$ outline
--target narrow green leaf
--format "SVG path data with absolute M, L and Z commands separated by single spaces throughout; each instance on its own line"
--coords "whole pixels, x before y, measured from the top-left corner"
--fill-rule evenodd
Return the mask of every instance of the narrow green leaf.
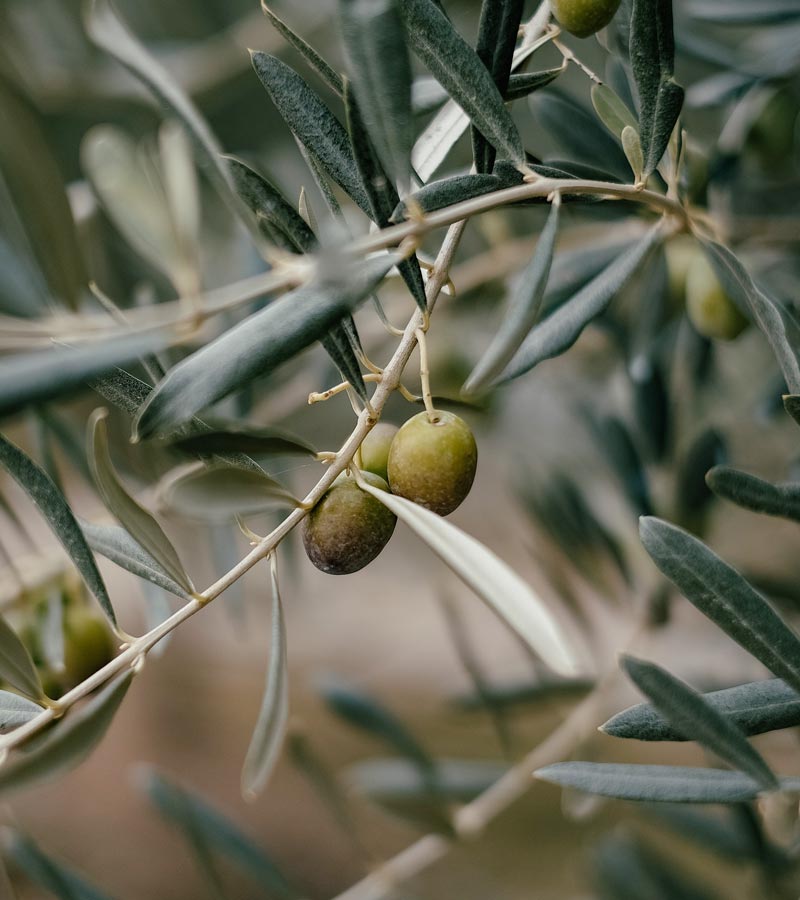
M 787 413 L 793 418 L 796 423 L 800 425 L 800 395 L 792 394 L 787 394 L 782 397 L 784 407 Z
M 377 758 L 362 761 L 348 767 L 344 774 L 345 780 L 377 802 L 386 802 L 407 799 L 422 799 L 430 792 L 418 768 L 409 762 L 407 758 Z M 467 803 L 476 798 L 505 774 L 509 767 L 495 761 L 447 759 L 435 759 L 436 793 L 452 803 Z
M 166 475 L 159 484 L 158 491 L 159 501 L 172 510 L 184 516 L 202 521 L 230 521 L 236 516 L 254 515 L 279 506 L 297 507 L 301 502 L 281 484 L 264 473 L 225 464 L 207 464 L 200 462 L 178 467 Z
M 258 884 L 283 898 L 294 898 L 298 896 L 274 862 L 230 821 L 195 794 L 184 789 L 148 767 L 142 767 L 137 773 L 137 781 L 161 814 L 180 828 L 198 853 L 207 856 L 213 851 L 223 855 L 254 879 Z
M 411 201 L 424 212 L 431 212 L 447 206 L 492 192 L 511 185 L 506 183 L 496 174 L 484 174 L 471 173 L 456 175 L 430 182 L 399 203 L 389 219 L 393 223 L 401 222 L 407 217 L 408 205 Z M 522 183 L 520 175 L 515 183 Z
M 621 661 L 621 665 L 632 680 L 676 730 L 700 744 L 738 770 L 754 779 L 766 790 L 778 789 L 778 781 L 761 755 L 749 744 L 745 735 L 738 726 L 708 703 L 703 696 L 659 666 L 625 655 Z
M 704 249 L 726 293 L 736 303 L 753 318 L 769 342 L 791 393 L 800 393 L 800 366 L 794 349 L 788 336 L 781 312 L 773 300 L 761 291 L 733 253 L 725 247 L 711 241 L 702 241 Z
M 0 689 L 0 734 L 5 734 L 24 724 L 29 721 L 42 711 L 42 707 L 15 693 Z
M 779 23 L 800 17 L 800 11 L 795 0 L 741 0 L 721 6 L 714 0 L 694 0 L 688 6 L 688 12 L 693 18 L 725 25 L 750 25 L 761 26 Z
M 565 71 L 567 66 L 563 65 L 552 69 L 535 72 L 514 74 L 510 76 L 508 85 L 504 95 L 507 102 L 523 98 L 553 82 L 557 77 Z
M 410 44 L 422 61 L 469 117 L 481 133 L 499 153 L 521 169 L 525 164 L 525 156 L 520 135 L 498 89 L 486 67 L 432 0 L 405 0 L 400 9 Z
M 501 95 L 506 96 L 514 53 L 524 4 L 523 0 L 482 0 L 481 11 L 476 49 L 477 55 L 490 73 Z M 472 133 L 473 157 L 477 172 L 491 172 L 495 161 L 495 148 L 488 144 L 482 134 L 473 126 Z
M 246 453 L 253 456 L 268 455 L 292 455 L 315 456 L 317 451 L 310 443 L 295 435 L 276 428 L 256 426 L 234 420 L 207 419 L 206 424 L 210 427 L 209 431 L 185 435 L 177 435 L 170 440 L 170 446 L 189 453 L 207 455 L 225 453 Z
M 763 680 L 703 694 L 706 704 L 735 724 L 744 734 L 755 735 L 800 725 L 800 694 L 781 679 Z M 675 729 L 651 704 L 644 703 L 629 708 L 615 715 L 600 728 L 603 732 L 615 737 L 651 741 L 685 741 L 687 737 Z
M 631 167 L 635 183 L 638 184 L 642 183 L 644 167 L 644 159 L 639 136 L 637 131 L 630 126 L 625 125 L 621 134 L 621 142 L 627 159 Z
M 133 679 L 133 671 L 127 671 L 110 682 L 95 696 L 80 708 L 72 712 L 29 751 L 10 760 L 0 770 L 0 794 L 9 794 L 34 784 L 55 779 L 79 764 L 89 755 L 105 734 Z
M 673 79 L 674 63 L 674 46 L 672 0 L 633 0 L 630 29 L 630 55 L 633 72 L 638 90 L 641 110 L 639 127 L 641 143 L 645 164 L 643 176 L 648 176 L 656 169 L 666 149 L 683 105 L 684 91 Z
M 367 401 L 368 393 L 359 362 L 351 342 L 346 332 L 341 325 L 336 325 L 325 335 L 320 338 L 320 342 L 339 371 L 344 381 L 348 382 L 362 400 Z
M 660 226 L 656 225 L 651 229 L 635 244 L 622 254 L 581 289 L 572 299 L 565 303 L 533 330 L 522 344 L 517 354 L 500 378 L 501 384 L 521 376 L 543 361 L 563 353 L 573 345 L 587 324 L 603 312 L 611 301 L 627 283 L 655 244 L 663 238 Z
M 617 95 L 610 86 L 604 83 L 595 83 L 591 90 L 591 99 L 595 110 L 602 121 L 611 132 L 621 139 L 623 131 L 626 127 L 630 127 L 638 133 L 638 122 L 628 107 Z
M 435 554 L 483 600 L 550 666 L 559 674 L 572 675 L 578 671 L 578 663 L 556 619 L 530 587 L 506 564 L 485 546 L 436 514 L 405 499 L 374 488 L 365 482 L 360 486 L 385 505 L 423 540 Z
M 89 420 L 87 452 L 93 477 L 99 493 L 108 509 L 131 535 L 136 542 L 153 557 L 167 574 L 189 594 L 193 593 L 193 586 L 174 547 L 154 517 L 131 497 L 120 481 L 110 457 L 106 422 L 108 412 L 104 407 L 94 411 Z
M 117 526 L 103 525 L 81 521 L 80 525 L 89 545 L 93 551 L 100 554 L 127 571 L 185 600 L 190 600 L 190 594 L 163 569 L 158 561 L 142 548 L 126 530 Z
M 26 647 L 4 618 L 0 615 L 0 678 L 32 700 L 41 700 L 44 696 L 39 674 Z
M 0 435 L 0 463 L 27 494 L 46 520 L 55 535 L 61 543 L 90 590 L 96 598 L 112 623 L 116 625 L 116 618 L 106 588 L 86 540 L 75 518 L 64 497 L 44 471 L 19 448 Z
M 559 223 L 560 202 L 553 202 L 546 224 L 540 235 L 533 257 L 521 276 L 504 315 L 501 325 L 488 349 L 468 378 L 463 389 L 466 394 L 478 393 L 490 386 L 506 367 L 537 321 L 541 311 L 551 267 Z
M 645 548 L 663 574 L 673 582 L 690 602 L 772 672 L 795 687 L 800 687 L 800 641 L 763 598 L 738 572 L 722 560 L 700 541 L 678 527 L 653 517 L 644 517 L 640 523 L 640 536 Z
M 655 765 L 617 764 L 582 762 L 562 762 L 537 770 L 534 775 L 541 780 L 597 795 L 632 801 L 687 803 L 738 803 L 756 799 L 760 791 L 759 784 L 744 774 L 727 770 Z M 781 779 L 782 786 L 788 790 L 798 790 L 800 779 Z
M 204 408 L 232 392 L 267 374 L 324 335 L 373 291 L 397 261 L 397 255 L 389 253 L 364 262 L 348 279 L 338 266 L 332 275 L 319 277 L 306 286 L 297 289 L 252 315 L 172 368 L 149 396 L 134 423 L 134 436 L 143 439 L 157 433 L 169 432 Z
M 29 837 L 15 831 L 5 833 L 3 842 L 7 853 L 19 868 L 23 870 L 30 879 L 61 900 L 111 900 L 108 896 L 89 884 L 70 869 L 46 855 L 41 850 Z
M 800 521 L 800 484 L 793 483 L 783 484 L 773 484 L 757 477 L 728 466 L 717 466 L 709 471 L 706 476 L 707 485 L 717 495 L 751 511 Z
M 299 74 L 274 56 L 260 52 L 253 52 L 252 61 L 256 74 L 291 131 L 320 164 L 324 170 L 366 214 L 370 214 L 369 203 L 356 167 L 347 133 L 339 121 Z
M 678 462 L 675 486 L 675 505 L 682 522 L 702 523 L 702 516 L 706 513 L 713 498 L 713 494 L 706 483 L 706 475 L 713 466 L 723 463 L 727 458 L 727 444 L 723 436 L 714 428 L 707 428 L 696 436 Z
M 246 799 L 254 799 L 265 787 L 277 761 L 285 735 L 289 711 L 288 676 L 285 626 L 274 554 L 270 559 L 270 575 L 273 601 L 272 606 L 272 626 L 266 684 L 261 706 L 242 772 L 242 792 Z
M 341 31 L 356 98 L 370 137 L 385 170 L 404 193 L 409 189 L 411 181 L 410 156 L 414 138 L 411 98 L 412 73 L 404 26 L 398 10 L 397 0 L 339 0 Z
M 183 126 L 174 120 L 167 120 L 159 130 L 159 149 L 161 170 L 168 208 L 184 264 L 197 269 L 198 264 L 201 217 L 199 186 L 189 138 Z

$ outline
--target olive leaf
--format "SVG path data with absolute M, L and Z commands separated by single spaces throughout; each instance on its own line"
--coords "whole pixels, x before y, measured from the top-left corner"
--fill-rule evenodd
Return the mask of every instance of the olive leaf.
M 501 324 L 491 344 L 468 378 L 463 389 L 467 394 L 478 393 L 490 385 L 504 370 L 536 322 L 540 314 L 550 272 L 559 222 L 560 202 L 553 202 L 547 221 L 538 240 L 533 257 L 521 275 Z
M 662 239 L 662 230 L 657 224 L 632 246 L 598 274 L 573 297 L 562 305 L 531 332 L 520 347 L 518 352 L 499 379 L 502 384 L 524 374 L 541 362 L 564 352 L 575 343 L 587 324 L 603 312 L 616 294 L 625 286 L 655 244 Z
M 644 164 L 643 176 L 647 177 L 657 168 L 666 149 L 683 106 L 684 90 L 674 81 L 674 44 L 672 0 L 634 0 L 630 23 L 630 58 L 641 106 L 639 128 Z
M 776 675 L 795 687 L 800 687 L 800 640 L 754 588 L 734 569 L 721 559 L 699 540 L 676 526 L 652 517 L 643 517 L 640 522 L 640 536 L 645 548 L 659 568 L 700 611 Z
M 43 699 L 44 695 L 39 674 L 26 647 L 16 633 L 2 616 L 0 616 L 0 677 L 11 686 L 30 699 L 37 701 Z
M 795 483 L 783 484 L 774 484 L 747 473 L 728 466 L 718 466 L 707 472 L 706 479 L 708 486 L 716 495 L 752 511 L 800 521 L 800 485 Z
M 205 455 L 235 453 L 246 453 L 253 456 L 268 455 L 292 455 L 315 456 L 317 451 L 310 443 L 295 435 L 276 428 L 254 426 L 243 422 L 213 418 L 204 421 L 210 430 L 191 434 L 180 434 L 170 438 L 170 446 L 189 453 Z
M 556 78 L 566 70 L 565 64 L 558 67 L 541 71 L 527 73 L 511 74 L 504 96 L 507 102 L 523 98 L 553 82 Z
M 272 592 L 272 624 L 269 659 L 264 693 L 258 717 L 242 771 L 242 792 L 246 799 L 254 799 L 265 787 L 276 763 L 283 741 L 289 716 L 288 673 L 286 651 L 286 634 L 274 553 L 270 558 L 270 577 Z
M 659 666 L 628 656 L 623 656 L 621 665 L 630 678 L 674 728 L 694 740 L 738 770 L 750 776 L 766 790 L 778 789 L 778 781 L 763 758 L 748 742 L 744 734 L 737 725 L 705 701 L 703 696 Z
M 336 366 L 342 377 L 363 401 L 367 400 L 368 394 L 358 358 L 354 347 L 358 342 L 349 338 L 348 334 L 342 326 L 338 324 L 320 338 L 320 342 L 323 347 Z
M 544 781 L 597 795 L 632 801 L 708 804 L 713 803 L 739 803 L 756 799 L 761 791 L 759 784 L 743 773 L 711 768 L 695 768 L 676 766 L 573 762 L 564 762 L 547 766 L 534 772 L 535 777 Z M 786 790 L 797 790 L 800 785 L 800 778 L 780 778 L 781 787 Z
M 252 52 L 252 62 L 255 72 L 281 115 L 293 133 L 325 171 L 366 214 L 370 214 L 369 203 L 356 167 L 347 133 L 339 121 L 297 72 L 275 57 L 262 52 Z
M 42 711 L 42 707 L 20 695 L 9 691 L 0 690 L 0 734 L 5 734 L 33 719 L 36 715 Z
M 4 849 L 14 862 L 30 879 L 61 900 L 111 900 L 108 896 L 89 884 L 69 868 L 49 857 L 28 837 L 16 831 L 6 831 L 3 837 Z
M 116 626 L 116 617 L 106 588 L 88 544 L 73 514 L 64 497 L 46 473 L 18 447 L 0 435 L 0 463 L 27 494 L 46 520 L 54 534 L 61 543 L 90 590 L 96 598 L 112 623 Z
M 591 99 L 595 110 L 602 121 L 611 132 L 621 139 L 625 127 L 631 127 L 638 133 L 638 123 L 635 117 L 628 107 L 618 96 L 609 85 L 602 83 L 595 83 L 591 90 Z
M 339 0 L 341 31 L 356 98 L 370 138 L 385 170 L 404 193 L 408 191 L 411 179 L 410 158 L 414 137 L 411 97 L 412 74 L 403 21 L 400 16 L 398 0 Z
M 175 366 L 148 396 L 134 423 L 134 434 L 137 439 L 144 439 L 156 433 L 170 432 L 206 407 L 258 377 L 264 376 L 324 335 L 374 290 L 398 260 L 397 254 L 388 253 L 367 261 L 347 279 L 340 271 L 326 279 L 321 277 L 273 302 L 264 309 L 255 313 Z
M 410 44 L 417 55 L 468 116 L 481 133 L 499 153 L 521 169 L 525 164 L 525 156 L 520 135 L 492 77 L 475 52 L 458 33 L 447 18 L 432 0 L 405 0 L 400 9 Z
M 0 794 L 10 794 L 34 784 L 55 779 L 80 763 L 89 755 L 105 734 L 133 679 L 133 672 L 129 670 L 115 678 L 78 710 L 72 712 L 31 749 L 24 754 L 13 758 L 0 769 Z
M 483 600 L 549 665 L 559 674 L 572 675 L 578 671 L 578 663 L 556 619 L 530 587 L 509 567 L 485 546 L 436 514 L 401 497 L 377 490 L 364 481 L 360 486 L 386 506 L 427 544 L 431 550 Z
M 746 735 L 755 735 L 800 725 L 800 694 L 781 679 L 770 679 L 765 681 L 753 682 L 703 694 L 705 703 L 734 724 Z M 614 737 L 635 739 L 645 741 L 685 741 L 690 737 L 679 731 L 649 703 L 643 703 L 629 708 L 615 715 L 601 727 L 601 731 Z
M 169 539 L 153 516 L 132 498 L 120 481 L 110 457 L 106 421 L 108 413 L 105 408 L 99 408 L 91 415 L 88 425 L 88 457 L 93 477 L 99 493 L 110 512 L 118 519 L 134 539 L 187 594 L 193 594 L 194 588 L 175 549 Z

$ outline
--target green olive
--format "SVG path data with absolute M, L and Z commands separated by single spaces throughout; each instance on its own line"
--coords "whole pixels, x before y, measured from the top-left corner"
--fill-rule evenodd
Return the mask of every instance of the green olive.
M 579 38 L 585 38 L 592 35 L 609 24 L 613 18 L 620 4 L 620 0 L 551 0 L 551 7 L 554 15 L 559 24 L 567 31 Z
M 748 320 L 722 287 L 711 265 L 702 253 L 698 253 L 696 257 L 689 266 L 686 277 L 686 309 L 690 320 L 698 332 L 706 337 L 721 340 L 733 340 L 748 326 Z
M 460 417 L 448 412 L 436 411 L 432 421 L 427 410 L 411 418 L 400 428 L 391 445 L 388 464 L 389 484 L 392 492 L 442 515 L 447 515 L 460 505 L 471 489 L 477 466 L 477 448 L 474 437 L 469 427 Z
M 670 239 L 665 246 L 670 301 L 677 308 L 682 309 L 685 301 L 687 275 L 692 264 L 702 253 L 695 238 L 689 235 L 683 234 Z
M 391 537 L 396 523 L 395 515 L 375 498 L 360 488 L 353 477 L 342 473 L 304 520 L 302 531 L 303 543 L 309 559 L 320 571 L 336 575 L 351 574 L 361 569 L 378 556 Z M 381 477 L 365 471 L 362 478 L 374 487 L 386 491 L 389 487 Z
M 78 684 L 93 674 L 113 658 L 115 650 L 112 634 L 101 616 L 88 607 L 79 606 L 70 608 L 66 611 L 64 623 L 64 648 L 65 682 L 70 686 Z
M 388 481 L 387 468 L 390 446 L 398 430 L 396 426 L 386 423 L 378 423 L 367 435 L 361 445 L 361 468 L 365 471 L 373 473 L 386 481 Z

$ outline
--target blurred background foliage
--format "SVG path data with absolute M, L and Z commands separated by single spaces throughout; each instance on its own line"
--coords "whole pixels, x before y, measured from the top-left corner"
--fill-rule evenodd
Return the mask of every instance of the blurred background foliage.
M 375 566 L 343 584 L 307 570 L 290 539 L 280 552 L 290 651 L 292 727 L 287 749 L 266 793 L 251 807 L 239 798 L 239 770 L 259 703 L 268 631 L 269 586 L 260 569 L 176 634 L 165 654 L 151 661 L 92 760 L 54 785 L 41 787 L 7 804 L 4 820 L 116 897 L 332 896 L 426 830 L 447 830 L 449 805 L 465 800 L 548 734 L 588 691 L 590 683 L 556 681 L 405 532 Z M 779 481 L 797 471 L 796 427 L 775 401 L 784 387 L 763 338 L 752 328 L 731 344 L 709 341 L 691 328 L 671 278 L 680 266 L 680 242 L 673 243 L 639 274 L 574 351 L 463 413 L 476 428 L 482 457 L 475 493 L 454 519 L 492 546 L 555 603 L 568 605 L 592 638 L 585 654 L 602 670 L 645 609 L 651 624 L 643 649 L 705 691 L 761 676 L 761 669 L 659 581 L 636 536 L 637 516 L 657 512 L 703 536 L 794 618 L 797 612 L 796 537 L 791 523 L 762 519 L 713 499 L 703 479 L 710 466 L 726 461 Z M 100 206 L 87 180 L 84 138 L 94 126 L 111 124 L 125 131 L 146 173 L 156 153 L 160 114 L 136 81 L 87 40 L 76 0 L 1 0 L 0 5 L 0 311 L 31 317 L 52 309 L 53 298 L 75 309 L 89 303 L 87 277 L 124 307 L 172 299 L 171 279 Z M 474 844 L 467 844 L 396 892 L 397 897 L 781 897 L 782 852 L 798 838 L 792 810 L 767 810 L 760 820 L 748 805 L 697 812 L 644 809 L 592 800 L 538 783 Z M 792 4 L 676 0 L 677 74 L 686 88 L 687 192 L 779 301 L 795 326 L 800 262 L 800 19 Z M 117 0 L 123 18 L 197 103 L 224 148 L 257 164 L 292 199 L 305 187 L 313 209 L 323 205 L 293 141 L 253 74 L 247 48 L 266 50 L 298 62 L 252 0 Z M 435 393 L 454 399 L 496 325 L 508 286 L 528 258 L 547 211 L 534 208 L 486 214 L 470 226 L 452 274 L 459 298 L 442 303 L 431 333 Z M 221 411 L 292 429 L 320 448 L 331 449 L 349 432 L 349 411 L 342 397 L 308 408 L 306 396 L 339 380 L 323 355 L 305 356 L 223 405 Z M 591 108 L 585 75 L 571 68 L 554 88 L 517 105 L 515 116 L 527 146 L 541 158 L 600 165 L 595 133 L 563 126 Z M 13 434 L 60 476 L 68 496 L 88 519 L 100 508 L 80 467 L 83 421 L 97 399 L 82 397 L 14 425 Z M 262 270 L 265 264 L 209 185 L 202 179 L 201 271 L 208 289 Z M 566 207 L 559 246 L 563 297 L 585 280 L 581 262 L 612 236 L 624 245 L 641 233 L 640 224 L 606 203 Z M 246 552 L 247 543 L 234 526 L 190 523 L 167 519 L 199 583 L 210 582 Z M 704 757 L 694 744 L 630 746 L 587 730 L 577 758 L 693 763 Z M 342 63 L 333 3 L 297 2 L 275 8 L 339 70 Z M 15 487 L 3 485 L 3 547 L 19 563 L 50 541 Z M 148 490 L 175 461 L 168 450 L 139 454 L 126 443 L 127 421 L 112 431 L 114 460 L 130 481 Z M 106 565 L 126 621 L 164 614 L 164 599 Z M 9 874 L 18 898 L 42 896 L 24 872 L 42 873 L 34 845 L 8 837 Z M 757 738 L 781 772 L 798 775 L 796 730 Z M 195 809 L 170 780 L 205 798 L 253 841 L 244 848 L 214 819 Z M 592 40 L 569 43 L 616 88 L 622 83 L 601 44 Z M 452 0 L 445 5 L 463 35 L 474 42 L 479 4 Z M 388 340 L 374 315 L 361 313 L 358 322 L 370 354 L 380 359 Z M 312 466 L 289 457 L 271 469 L 301 486 L 311 484 Z M 620 679 L 596 723 L 636 699 Z M 444 785 L 425 782 L 430 756 L 463 760 L 440 771 Z M 470 164 L 468 140 L 460 143 L 441 171 L 453 172 Z M 559 65 L 560 55 L 548 47 L 536 55 L 536 68 Z M 388 406 L 388 419 L 401 422 L 408 407 L 398 398 Z M 389 315 L 406 315 L 407 299 L 393 298 Z M 610 28 L 603 41 L 625 38 Z

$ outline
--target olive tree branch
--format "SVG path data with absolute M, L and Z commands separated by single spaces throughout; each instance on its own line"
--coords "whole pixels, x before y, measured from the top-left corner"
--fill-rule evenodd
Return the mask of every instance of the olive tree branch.
M 112 660 L 23 725 L 6 735 L 0 737 L 0 757 L 65 713 L 70 707 L 119 673 L 141 664 L 148 651 L 164 637 L 225 591 L 262 559 L 268 556 L 303 519 L 316 502 L 323 496 L 338 475 L 350 465 L 365 436 L 377 422 L 381 412 L 394 390 L 398 388 L 404 370 L 417 344 L 417 331 L 427 325 L 427 317 L 434 309 L 438 296 L 449 278 L 449 271 L 466 224 L 466 220 L 453 224 L 448 231 L 426 284 L 427 316 L 417 309 L 404 330 L 403 335 L 374 392 L 369 407 L 361 411 L 354 429 L 328 466 L 324 474 L 304 499 L 301 506 L 295 509 L 268 535 L 261 540 L 240 562 L 204 591 L 198 594 L 163 622 L 144 635 L 132 641 Z

